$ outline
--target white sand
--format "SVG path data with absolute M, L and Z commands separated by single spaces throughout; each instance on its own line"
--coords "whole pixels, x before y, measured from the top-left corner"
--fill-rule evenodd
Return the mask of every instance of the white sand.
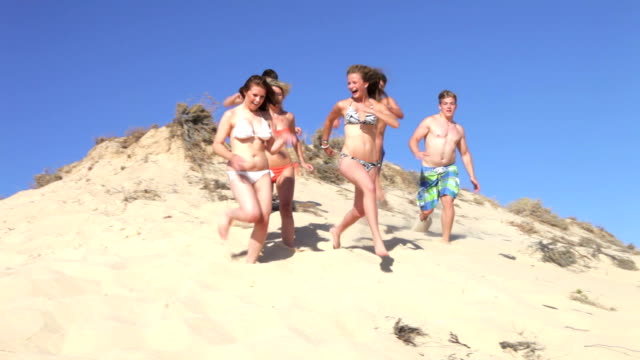
M 569 269 L 541 261 L 532 244 L 559 234 L 572 241 L 588 234 L 574 226 L 564 234 L 538 223 L 541 234 L 529 237 L 508 223 L 523 220 L 501 208 L 473 203 L 473 196 L 465 191 L 457 201 L 453 244 L 441 245 L 439 210 L 428 233 L 412 232 L 417 216 L 412 193 L 389 189 L 388 198 L 392 211 L 380 210 L 381 230 L 394 262 L 390 267 L 373 254 L 368 224 L 362 220 L 344 233 L 341 250 L 332 250 L 328 229 L 338 222 L 352 203 L 352 186 L 335 186 L 307 177 L 298 177 L 295 199 L 317 212 L 295 212 L 298 253 L 281 246 L 278 213 L 272 215 L 267 244 L 258 265 L 244 265 L 242 257 L 251 229 L 241 223 L 233 227 L 226 244 L 216 236 L 216 215 L 235 201 L 213 201 L 202 187 L 202 175 L 186 162 L 181 144 L 170 140 L 167 128 L 150 131 L 140 142 L 125 150 L 112 140 L 96 147 L 82 160 L 65 168 L 64 179 L 40 189 L 23 191 L 0 203 L 0 359 L 511 359 L 526 358 L 524 350 L 517 353 L 500 349 L 500 341 L 532 341 L 539 345 L 535 355 L 542 359 L 640 359 L 640 272 L 617 269 L 606 256 L 588 262 L 590 267 L 576 266 Z M 416 347 L 406 345 L 394 336 L 393 326 L 399 317 L 404 323 L 421 328 L 429 336 L 416 338 Z M 617 309 L 612 311 L 570 300 L 569 295 L 578 289 L 597 303 Z M 206 169 L 207 176 L 227 182 L 221 163 Z M 448 341 L 453 333 L 466 347 Z M 640 256 L 621 254 L 640 264 Z M 498 254 L 515 255 L 515 261 Z M 612 246 L 607 251 L 618 254 Z

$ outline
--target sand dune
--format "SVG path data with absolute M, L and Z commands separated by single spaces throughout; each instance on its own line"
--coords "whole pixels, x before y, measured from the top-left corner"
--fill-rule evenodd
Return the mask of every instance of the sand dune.
M 202 184 L 227 181 L 221 161 L 214 157 L 209 165 L 197 167 L 185 159 L 185 147 L 167 127 L 151 130 L 134 145 L 124 149 L 116 139 L 99 144 L 83 159 L 60 170 L 64 178 L 39 189 L 27 190 L 0 201 L 0 359 L 332 359 L 640 359 L 640 309 L 640 272 L 621 269 L 607 256 L 589 255 L 589 249 L 578 249 L 579 263 L 565 268 L 543 260 L 537 244 L 559 237 L 575 243 L 589 234 L 573 224 L 566 232 L 536 222 L 538 233 L 529 236 L 510 224 L 523 219 L 464 191 L 457 202 L 452 245 L 440 245 L 439 210 L 428 233 L 413 231 L 416 215 L 412 192 L 388 188 L 389 207 L 380 211 L 381 230 L 394 262 L 383 262 L 374 255 L 367 222 L 358 222 L 343 235 L 343 249 L 333 251 L 328 231 L 351 205 L 353 193 L 350 185 L 333 185 L 309 176 L 299 177 L 296 186 L 296 253 L 280 245 L 279 214 L 272 214 L 267 243 L 257 266 L 244 265 L 242 257 L 251 228 L 240 223 L 232 227 L 229 241 L 223 242 L 216 236 L 216 215 L 234 203 L 229 190 L 221 186 L 213 192 Z M 407 345 L 393 334 L 398 319 L 427 333 L 414 339 L 416 346 Z M 603 241 L 601 250 L 638 263 L 640 256 Z M 517 351 L 500 348 L 500 342 L 529 342 L 528 348 Z M 573 294 L 592 301 L 595 305 L 570 299 Z

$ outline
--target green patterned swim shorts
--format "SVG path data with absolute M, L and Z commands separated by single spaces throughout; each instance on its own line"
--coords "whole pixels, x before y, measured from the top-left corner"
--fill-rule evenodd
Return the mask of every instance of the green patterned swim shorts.
M 447 195 L 455 199 L 459 191 L 459 185 L 458 170 L 456 164 L 440 167 L 428 167 L 424 166 L 421 168 L 420 181 L 420 188 L 417 194 L 417 204 L 423 212 L 435 208 L 440 197 Z

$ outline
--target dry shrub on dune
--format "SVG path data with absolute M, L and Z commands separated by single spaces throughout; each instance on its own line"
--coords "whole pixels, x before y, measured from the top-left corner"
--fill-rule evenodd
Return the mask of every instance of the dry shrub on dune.
M 38 189 L 60 180 L 62 179 L 62 175 L 57 171 L 52 173 L 50 169 L 45 169 L 43 173 L 35 175 L 34 178 L 35 182 L 33 186 L 34 189 Z
M 511 212 L 518 215 L 529 218 L 562 230 L 568 230 L 569 226 L 564 220 L 560 218 L 548 208 L 543 207 L 541 200 L 535 200 L 527 198 L 521 198 L 507 205 L 507 209 Z

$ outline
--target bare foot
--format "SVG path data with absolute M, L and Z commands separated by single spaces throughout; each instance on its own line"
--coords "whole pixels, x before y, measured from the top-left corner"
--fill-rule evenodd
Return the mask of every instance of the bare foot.
M 220 237 L 225 242 L 228 238 L 229 228 L 231 227 L 232 219 L 228 217 L 226 213 L 223 213 L 222 218 L 218 225 L 218 233 Z
M 282 244 L 287 247 L 291 249 L 295 249 L 294 245 L 294 241 L 293 240 L 289 241 L 282 240 Z
M 422 213 L 420 216 L 420 221 L 414 226 L 413 230 L 417 232 L 422 232 L 426 233 L 429 229 L 431 225 L 432 221 L 432 220 L 429 215 L 425 216 Z
M 337 228 L 333 227 L 328 231 L 332 234 L 333 249 L 338 249 L 341 247 L 340 240 L 340 234 L 337 234 L 336 232 Z
M 385 257 L 390 255 L 389 254 L 385 247 L 383 243 L 382 243 L 378 245 L 374 245 L 374 248 L 375 254 L 381 257 Z

